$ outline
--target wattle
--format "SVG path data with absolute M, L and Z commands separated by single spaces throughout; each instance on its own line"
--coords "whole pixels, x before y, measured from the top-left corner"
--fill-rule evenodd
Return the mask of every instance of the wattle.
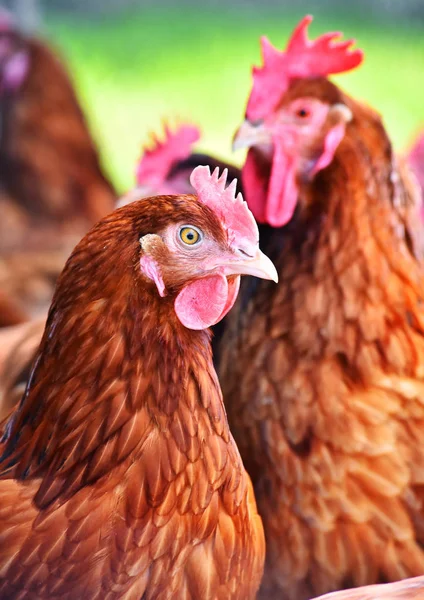
M 188 284 L 183 288 L 176 298 L 174 306 L 177 315 L 182 324 L 186 327 L 193 330 L 202 330 L 214 325 L 220 321 L 228 312 L 233 306 L 238 294 L 240 283 L 240 276 L 229 281 L 223 274 L 213 274 Z
M 296 183 L 296 168 L 294 158 L 287 154 L 283 145 L 276 139 L 274 146 L 271 169 L 270 173 L 263 172 L 257 161 L 254 150 L 249 150 L 242 172 L 243 189 L 249 207 L 258 223 L 266 223 L 274 227 L 279 227 L 287 223 L 291 218 L 295 209 L 298 197 L 298 191 Z

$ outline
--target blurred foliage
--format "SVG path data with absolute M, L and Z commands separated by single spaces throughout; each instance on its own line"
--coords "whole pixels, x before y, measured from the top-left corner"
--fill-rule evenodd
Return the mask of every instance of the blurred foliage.
M 263 9 L 257 2 L 241 7 L 235 2 L 226 7 L 208 4 L 202 6 L 149 4 L 144 7 L 101 16 L 68 15 L 46 11 L 44 15 L 46 34 L 68 60 L 81 98 L 102 151 L 105 163 L 121 191 L 132 185 L 135 163 L 150 131 L 159 131 L 163 117 L 187 119 L 201 125 L 204 134 L 198 148 L 239 163 L 243 160 L 243 154 L 231 155 L 231 137 L 242 118 L 251 82 L 251 66 L 259 62 L 259 36 L 265 34 L 278 47 L 283 48 L 293 27 L 306 12 L 304 8 L 287 10 L 272 4 Z M 341 86 L 358 99 L 363 99 L 382 113 L 389 131 L 397 148 L 402 151 L 420 126 L 424 126 L 423 94 L 424 90 L 424 42 L 423 27 L 418 21 L 405 25 L 347 13 L 342 7 L 339 11 L 316 10 L 311 30 L 312 38 L 328 30 L 342 30 L 346 36 L 354 37 L 367 56 L 364 65 L 354 72 L 334 78 Z

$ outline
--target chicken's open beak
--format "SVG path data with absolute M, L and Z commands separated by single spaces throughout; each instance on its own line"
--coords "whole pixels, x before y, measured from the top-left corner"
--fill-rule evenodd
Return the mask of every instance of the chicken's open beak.
M 244 148 L 248 148 L 263 144 L 270 144 L 272 141 L 272 137 L 270 131 L 266 128 L 262 122 L 260 122 L 253 124 L 249 121 L 245 119 L 233 137 L 233 142 L 232 147 L 233 151 Z
M 278 273 L 273 263 L 262 251 L 258 249 L 255 256 L 251 258 L 249 257 L 232 260 L 223 265 L 225 270 L 225 275 L 249 275 L 264 279 L 271 280 L 277 283 L 278 281 Z

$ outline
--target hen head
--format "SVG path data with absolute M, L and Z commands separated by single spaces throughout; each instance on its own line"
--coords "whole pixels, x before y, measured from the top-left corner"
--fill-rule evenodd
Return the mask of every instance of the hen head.
M 259 249 L 258 229 L 252 215 L 240 194 L 235 195 L 236 185 L 235 179 L 226 189 L 226 171 L 219 177 L 218 168 L 211 175 L 208 167 L 199 166 L 193 172 L 189 181 L 197 193 L 198 201 L 189 196 L 169 200 L 179 205 L 174 218 L 157 232 L 150 231 L 140 237 L 141 252 L 140 263 L 142 273 L 154 283 L 160 296 L 175 294 L 175 311 L 180 321 L 189 329 L 204 329 L 220 321 L 234 304 L 239 289 L 240 275 L 247 274 L 277 281 L 277 273 L 272 263 Z
M 183 124 L 172 131 L 169 126 L 165 125 L 163 139 L 160 140 L 152 134 L 152 146 L 145 149 L 137 167 L 136 178 L 140 191 L 146 196 L 175 193 L 192 193 L 189 183 L 185 177 L 181 182 L 173 171 L 176 164 L 191 155 L 193 145 L 200 139 L 200 130 L 193 125 Z
M 236 180 L 226 188 L 226 173 L 218 179 L 218 169 L 211 175 L 208 167 L 196 167 L 191 176 L 191 183 L 198 195 L 162 196 L 137 200 L 120 208 L 101 220 L 83 239 L 73 252 L 58 283 L 51 313 L 62 313 L 65 321 L 70 319 L 64 313 L 77 310 L 89 312 L 94 304 L 110 305 L 112 310 L 139 311 L 140 304 L 147 310 L 146 303 L 166 321 L 176 314 L 177 320 L 190 329 L 204 329 L 218 322 L 232 306 L 236 298 L 241 274 L 249 274 L 275 280 L 277 276 L 272 262 L 259 250 L 257 225 L 241 195 L 235 196 Z
M 350 50 L 353 40 L 336 42 L 341 33 L 328 33 L 313 41 L 308 40 L 306 33 L 312 18 L 307 16 L 297 26 L 285 50 L 281 52 L 275 49 L 266 38 L 261 39 L 264 65 L 253 70 L 254 83 L 248 102 L 245 120 L 235 135 L 234 148 L 250 147 L 243 171 L 243 185 L 248 203 L 257 221 L 277 227 L 284 225 L 291 219 L 297 203 L 299 182 L 310 180 L 320 171 L 331 163 L 338 146 L 344 136 L 346 125 L 352 118 L 351 110 L 344 104 L 342 92 L 325 77 L 330 74 L 350 70 L 361 63 L 363 56 L 360 50 Z
M 193 145 L 200 139 L 200 130 L 192 124 L 181 124 L 174 131 L 165 123 L 164 131 L 161 139 L 153 133 L 150 134 L 150 144 L 143 148 L 143 153 L 137 165 L 136 172 L 136 187 L 124 195 L 117 203 L 116 207 L 120 207 L 140 198 L 168 194 L 192 194 L 193 190 L 189 178 L 194 166 L 201 164 L 201 160 L 189 169 L 180 166 L 192 156 Z

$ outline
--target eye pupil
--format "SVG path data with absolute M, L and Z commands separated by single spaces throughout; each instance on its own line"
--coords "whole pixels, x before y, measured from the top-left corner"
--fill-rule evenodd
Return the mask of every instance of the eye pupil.
M 308 115 L 308 111 L 305 109 L 299 109 L 297 113 L 299 117 L 306 117 Z
M 191 226 L 183 226 L 179 232 L 179 236 L 182 242 L 187 245 L 194 245 L 201 241 L 201 232 L 195 228 Z

